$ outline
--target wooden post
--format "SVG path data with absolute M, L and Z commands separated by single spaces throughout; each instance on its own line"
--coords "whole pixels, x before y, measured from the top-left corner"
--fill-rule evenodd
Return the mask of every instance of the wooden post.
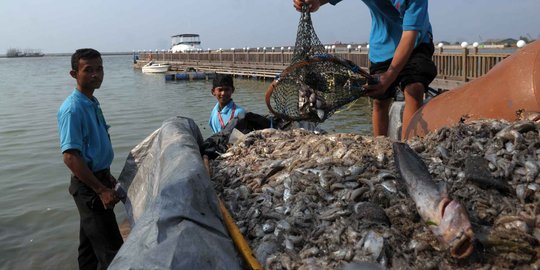
M 477 78 L 478 76 L 478 70 L 480 57 L 478 57 L 478 47 L 474 47 L 473 50 L 474 60 L 473 58 L 472 65 L 472 74 L 471 74 L 473 78 Z
M 467 80 L 468 69 L 467 65 L 468 49 L 466 46 L 463 50 L 462 59 L 462 81 L 466 82 Z

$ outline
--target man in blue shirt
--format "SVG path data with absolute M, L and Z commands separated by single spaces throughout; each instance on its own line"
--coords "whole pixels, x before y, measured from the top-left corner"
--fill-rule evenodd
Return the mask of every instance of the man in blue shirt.
M 69 192 L 73 196 L 80 215 L 79 252 L 78 259 L 79 269 L 106 269 L 116 254 L 123 242 L 113 209 L 119 199 L 114 187 L 116 181 L 109 170 L 114 155 L 108 131 L 109 127 L 106 123 L 98 101 L 93 95 L 94 91 L 99 88 L 103 80 L 104 73 L 101 55 L 98 51 L 91 49 L 79 49 L 72 56 L 71 61 L 72 69 L 69 74 L 77 81 L 77 87 L 63 103 L 59 109 L 57 116 L 61 150 L 64 162 L 72 173 L 71 182 Z
M 232 95 L 234 91 L 233 79 L 231 75 L 217 74 L 213 81 L 212 95 L 216 97 L 217 102 L 213 109 L 209 120 L 209 124 L 214 133 L 220 132 L 227 124 L 231 120 L 236 117 L 240 119 L 245 118 L 246 111 L 241 107 L 235 104 L 232 99 Z
M 389 110 L 398 85 L 402 89 L 405 99 L 405 105 L 403 116 L 402 134 L 404 134 L 412 116 L 423 104 L 424 92 L 436 76 L 437 71 L 432 59 L 434 49 L 432 39 L 432 31 L 428 13 L 428 0 L 362 0 L 370 10 L 372 21 L 369 45 L 370 45 L 369 57 L 371 64 L 369 73 L 376 74 L 379 79 L 379 84 L 368 86 L 368 95 L 374 99 L 373 112 L 372 118 L 374 135 L 388 135 Z M 292 0 L 296 10 L 301 10 L 302 4 L 307 4 L 312 12 L 316 11 L 320 6 L 329 2 L 334 5 L 342 0 Z

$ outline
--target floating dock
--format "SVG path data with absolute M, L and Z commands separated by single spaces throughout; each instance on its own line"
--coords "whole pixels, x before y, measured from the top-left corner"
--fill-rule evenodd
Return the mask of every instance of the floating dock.
M 167 72 L 165 75 L 165 80 L 168 81 L 181 81 L 202 80 L 207 80 L 212 79 L 214 78 L 216 73 L 215 72 L 211 72 L 205 71 L 207 72 L 199 71 L 191 71 L 187 72 Z

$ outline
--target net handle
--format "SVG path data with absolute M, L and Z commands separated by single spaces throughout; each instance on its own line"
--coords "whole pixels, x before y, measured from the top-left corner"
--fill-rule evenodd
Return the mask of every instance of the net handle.
M 278 79 L 276 79 L 270 84 L 266 92 L 265 96 L 265 100 L 267 107 L 272 114 L 285 120 L 292 120 L 291 118 L 283 114 L 274 111 L 271 105 L 271 97 L 276 84 L 278 81 Z
M 364 70 L 353 63 L 349 63 L 345 60 L 331 55 L 316 55 L 306 60 L 300 61 L 291 65 L 281 72 L 280 78 L 287 76 L 290 72 L 298 68 L 314 63 L 327 61 L 339 64 L 348 68 L 355 73 L 359 74 L 363 76 L 369 80 L 373 80 L 375 78 Z

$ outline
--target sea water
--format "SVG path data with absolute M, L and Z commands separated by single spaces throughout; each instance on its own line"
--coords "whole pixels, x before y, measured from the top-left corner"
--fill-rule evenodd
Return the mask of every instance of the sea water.
M 37 58 L 0 58 L 0 244 L 0 269 L 76 269 L 79 225 L 79 219 L 75 204 L 67 189 L 71 173 L 63 163 L 59 148 L 56 115 L 59 106 L 75 87 L 75 80 L 70 77 L 70 56 L 48 57 Z M 108 123 L 115 156 L 111 169 L 112 174 L 117 177 L 121 170 L 130 150 L 156 129 L 168 118 L 179 115 L 194 119 L 206 139 L 212 132 L 208 125 L 209 114 L 216 101 L 211 94 L 211 81 L 165 82 L 164 75 L 147 75 L 132 67 L 131 56 L 119 56 L 103 56 L 105 75 L 103 85 L 93 93 L 99 99 L 103 112 Z M 320 126 L 329 132 L 349 132 L 365 134 L 371 134 L 370 105 L 368 99 L 360 99 L 347 110 L 337 113 Z M 235 83 L 236 89 L 233 96 L 236 103 L 250 111 L 264 115 L 268 114 L 264 99 L 264 94 L 270 82 L 236 78 Z M 125 219 L 124 209 L 121 203 L 114 208 L 119 222 Z

